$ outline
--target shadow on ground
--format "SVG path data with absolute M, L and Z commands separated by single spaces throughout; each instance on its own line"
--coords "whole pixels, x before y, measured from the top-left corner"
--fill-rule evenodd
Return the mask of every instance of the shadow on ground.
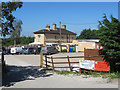
M 8 87 L 13 85 L 17 82 L 23 81 L 26 80 L 34 80 L 35 78 L 42 77 L 48 77 L 52 75 L 53 74 L 49 74 L 44 71 L 46 70 L 39 70 L 39 67 L 37 66 L 8 66 L 6 67 L 10 70 L 6 73 L 3 73 L 2 78 L 2 86 Z

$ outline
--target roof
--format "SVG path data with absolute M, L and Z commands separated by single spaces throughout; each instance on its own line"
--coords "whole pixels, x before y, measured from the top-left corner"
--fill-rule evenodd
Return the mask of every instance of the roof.
M 46 43 L 46 45 L 55 45 L 60 43 Z
M 60 29 L 59 28 L 55 28 L 57 29 L 55 30 L 49 29 L 51 30 L 43 29 L 32 33 L 37 34 L 60 34 Z M 61 34 L 68 35 L 68 34 L 71 35 L 77 35 L 77 34 L 68 30 L 64 29 L 61 28 Z
M 99 42 L 99 39 L 77 39 L 79 43 L 80 42 Z
M 34 43 L 29 43 L 29 45 L 34 45 L 34 44 L 38 45 L 39 44 L 43 44 L 40 42 L 32 42 Z

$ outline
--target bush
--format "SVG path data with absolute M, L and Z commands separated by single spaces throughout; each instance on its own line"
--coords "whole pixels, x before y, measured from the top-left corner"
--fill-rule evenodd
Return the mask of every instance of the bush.
M 100 50 L 100 54 L 103 55 L 104 55 L 104 59 L 110 63 L 111 72 L 117 72 L 118 70 L 118 66 L 115 64 L 120 62 L 120 33 L 119 35 L 120 31 L 120 21 L 112 16 L 111 15 L 111 20 L 108 20 L 105 14 L 103 17 L 104 19 L 101 21 L 99 21 L 99 28 L 100 32 L 99 34 L 100 42 L 103 47 L 104 48 Z

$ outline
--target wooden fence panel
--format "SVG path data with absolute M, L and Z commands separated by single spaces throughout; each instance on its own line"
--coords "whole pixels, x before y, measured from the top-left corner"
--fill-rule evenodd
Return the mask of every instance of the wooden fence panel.
M 84 60 L 93 60 L 100 61 L 104 61 L 104 57 L 103 56 L 99 54 L 99 49 L 85 49 L 84 47 Z M 97 56 L 95 57 L 89 57 L 91 56 Z
M 71 72 L 73 70 L 70 68 L 79 68 L 79 66 L 75 67 L 71 67 L 71 65 L 75 63 L 78 64 L 79 64 L 79 61 L 75 61 L 70 61 L 70 57 L 72 59 L 73 57 L 74 59 L 75 60 L 79 60 L 74 58 L 78 58 L 81 58 L 79 59 L 84 58 L 86 60 L 90 60 L 103 61 L 103 57 L 101 54 L 100 56 L 98 50 L 93 50 L 95 51 L 91 52 L 91 49 L 85 49 L 85 51 L 84 55 L 86 56 L 74 56 L 68 57 L 70 56 L 64 57 L 52 57 L 54 56 L 49 57 L 45 56 L 45 60 L 43 61 L 47 62 L 45 64 L 47 69 L 47 67 L 52 67 L 52 68 L 54 72 L 55 68 L 69 68 Z M 63 64 L 67 64 L 69 66 L 63 66 Z M 60 66 L 56 66 L 56 64 L 59 65 L 60 63 Z M 80 71 L 81 74 L 81 67 L 79 71 Z M 63 61 L 66 59 L 68 61 Z M 56 60 L 60 60 L 61 61 L 56 61 Z M 93 70 L 89 70 L 87 71 L 91 71 Z M 85 52 L 89 52 L 90 53 L 87 53 Z M 50 61 L 48 61 L 49 58 Z M 52 65 L 47 65 L 50 64 Z

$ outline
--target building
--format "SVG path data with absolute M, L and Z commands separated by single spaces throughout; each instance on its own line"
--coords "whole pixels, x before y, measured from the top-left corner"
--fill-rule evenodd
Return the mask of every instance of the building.
M 66 25 L 63 24 L 61 29 L 62 30 L 59 29 L 61 28 L 57 28 L 55 23 L 52 24 L 52 28 L 51 30 L 50 25 L 46 25 L 46 29 L 44 29 L 34 32 L 34 36 L 35 38 L 34 42 L 39 42 L 43 44 L 43 45 L 58 44 L 61 42 L 62 43 L 72 43 L 72 41 L 76 39 L 76 33 L 72 32 L 71 31 L 66 29 Z M 60 31 L 61 31 L 61 33 L 60 35 Z
M 79 51 L 84 51 L 84 48 L 89 49 L 101 49 L 102 47 L 99 43 L 99 39 L 82 39 L 78 40 L 73 40 L 73 42 L 71 43 L 62 43 L 62 45 L 64 45 L 69 46 L 67 45 L 72 46 L 78 46 L 77 51 L 81 52 Z M 70 46 L 69 49 L 67 46 L 66 50 L 68 48 L 69 50 Z
M 98 47 L 98 45 L 99 39 L 80 39 L 82 40 L 78 40 L 78 51 L 84 51 L 84 48 L 89 49 L 97 49 Z
M 61 30 L 61 36 L 60 33 L 60 28 L 57 28 L 55 23 L 53 23 L 52 26 L 52 28 L 50 28 L 50 25 L 46 25 L 46 28 L 38 31 L 34 32 L 34 36 L 35 38 L 33 43 L 30 43 L 30 45 L 37 44 L 38 46 L 38 44 L 40 45 L 41 44 L 45 46 L 48 45 L 56 45 L 56 48 L 60 51 L 62 47 L 62 50 L 67 50 L 68 53 L 71 48 L 73 49 L 71 50 L 78 51 L 84 51 L 84 48 L 89 49 L 99 49 L 100 47 L 99 43 L 99 39 L 84 39 L 76 40 L 76 33 L 72 32 L 71 31 L 66 29 L 66 25 L 63 24 Z M 59 45 L 59 44 L 61 40 L 61 45 Z

